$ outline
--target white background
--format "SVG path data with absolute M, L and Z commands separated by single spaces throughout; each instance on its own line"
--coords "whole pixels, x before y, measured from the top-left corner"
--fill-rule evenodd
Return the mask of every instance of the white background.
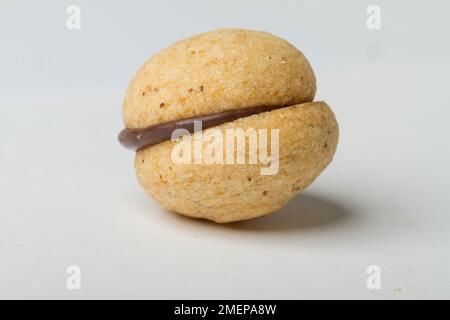
M 444 1 L 282 1 L 79 1 L 1 1 L 0 9 L 0 298 L 196 298 L 360 298 L 365 299 L 450 298 L 450 206 L 448 186 L 450 175 L 449 117 L 450 113 L 450 45 L 448 39 L 450 6 Z M 333 108 L 340 125 L 340 142 L 333 162 L 314 184 L 277 214 L 255 220 L 225 225 L 189 219 L 163 210 L 144 194 L 137 182 L 133 167 L 133 153 L 122 148 L 115 137 L 122 128 L 121 103 L 127 84 L 138 67 L 152 54 L 180 38 L 219 27 L 238 27 L 265 30 L 285 38 L 302 50 L 311 62 L 318 80 L 317 100 L 324 100 Z M 66 286 L 66 268 L 73 264 L 82 267 L 82 289 L 70 292 Z M 381 30 L 371 31 L 366 28 L 366 8 L 371 4 L 379 5 L 382 11 Z M 81 30 L 71 31 L 66 28 L 66 7 L 73 3 L 81 7 Z M 368 290 L 366 268 L 373 264 L 381 266 L 381 290 Z

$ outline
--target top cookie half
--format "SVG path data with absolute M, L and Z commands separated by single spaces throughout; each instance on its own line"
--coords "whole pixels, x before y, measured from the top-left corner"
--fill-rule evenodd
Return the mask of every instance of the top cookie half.
M 312 101 L 316 91 L 315 76 L 308 61 L 300 51 L 286 41 L 269 33 L 242 29 L 221 29 L 198 35 L 179 41 L 151 57 L 140 69 L 132 80 L 127 90 L 124 101 L 124 111 L 125 127 L 132 129 L 142 128 L 167 122 L 230 110 L 261 106 L 286 106 Z

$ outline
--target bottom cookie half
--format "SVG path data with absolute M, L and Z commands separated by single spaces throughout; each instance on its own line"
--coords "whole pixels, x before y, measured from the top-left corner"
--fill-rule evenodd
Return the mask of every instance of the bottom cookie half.
M 165 208 L 190 217 L 208 219 L 216 222 L 223 223 L 253 218 L 274 212 L 282 207 L 299 192 L 311 184 L 330 162 L 335 152 L 338 140 L 338 127 L 333 111 L 323 102 L 312 102 L 292 106 L 243 118 L 191 134 L 182 136 L 178 141 L 167 141 L 147 148 L 136 153 L 135 166 L 139 181 L 147 193 Z

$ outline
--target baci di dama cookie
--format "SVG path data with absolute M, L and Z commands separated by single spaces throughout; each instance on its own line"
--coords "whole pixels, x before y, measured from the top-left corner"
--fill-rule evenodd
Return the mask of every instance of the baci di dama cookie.
M 338 140 L 338 127 L 334 114 L 325 102 L 313 102 L 316 90 L 316 81 L 312 68 L 303 54 L 288 42 L 269 33 L 242 29 L 222 29 L 204 33 L 179 41 L 151 57 L 139 70 L 132 80 L 126 92 L 123 107 L 125 129 L 118 135 L 122 145 L 136 151 L 135 166 L 139 182 L 147 193 L 165 208 L 187 216 L 207 219 L 221 223 L 253 218 L 277 211 L 298 193 L 311 184 L 330 162 L 335 152 Z

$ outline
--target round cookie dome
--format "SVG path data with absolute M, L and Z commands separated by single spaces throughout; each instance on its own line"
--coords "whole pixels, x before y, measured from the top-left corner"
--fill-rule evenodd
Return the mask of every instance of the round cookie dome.
M 276 175 L 261 175 L 262 164 L 174 164 L 171 159 L 171 153 L 177 141 L 166 141 L 137 152 L 135 160 L 135 166 L 139 182 L 150 196 L 155 199 L 165 208 L 190 217 L 208 219 L 219 223 L 223 223 L 258 217 L 271 213 L 283 207 L 291 198 L 311 184 L 331 160 L 335 152 L 338 140 L 338 128 L 334 114 L 324 102 L 313 102 L 288 107 L 243 118 L 206 130 L 220 130 L 224 136 L 227 129 L 280 129 L 279 167 Z M 249 148 L 247 143 L 245 157 L 249 158 Z
M 201 115 L 216 113 L 228 110 L 258 106 L 287 106 L 312 101 L 316 90 L 315 76 L 308 62 L 302 53 L 288 42 L 267 32 L 238 29 L 221 29 L 198 35 L 179 41 L 151 57 L 140 69 L 131 81 L 124 99 L 124 118 L 126 128 L 141 128 L 170 121 Z

